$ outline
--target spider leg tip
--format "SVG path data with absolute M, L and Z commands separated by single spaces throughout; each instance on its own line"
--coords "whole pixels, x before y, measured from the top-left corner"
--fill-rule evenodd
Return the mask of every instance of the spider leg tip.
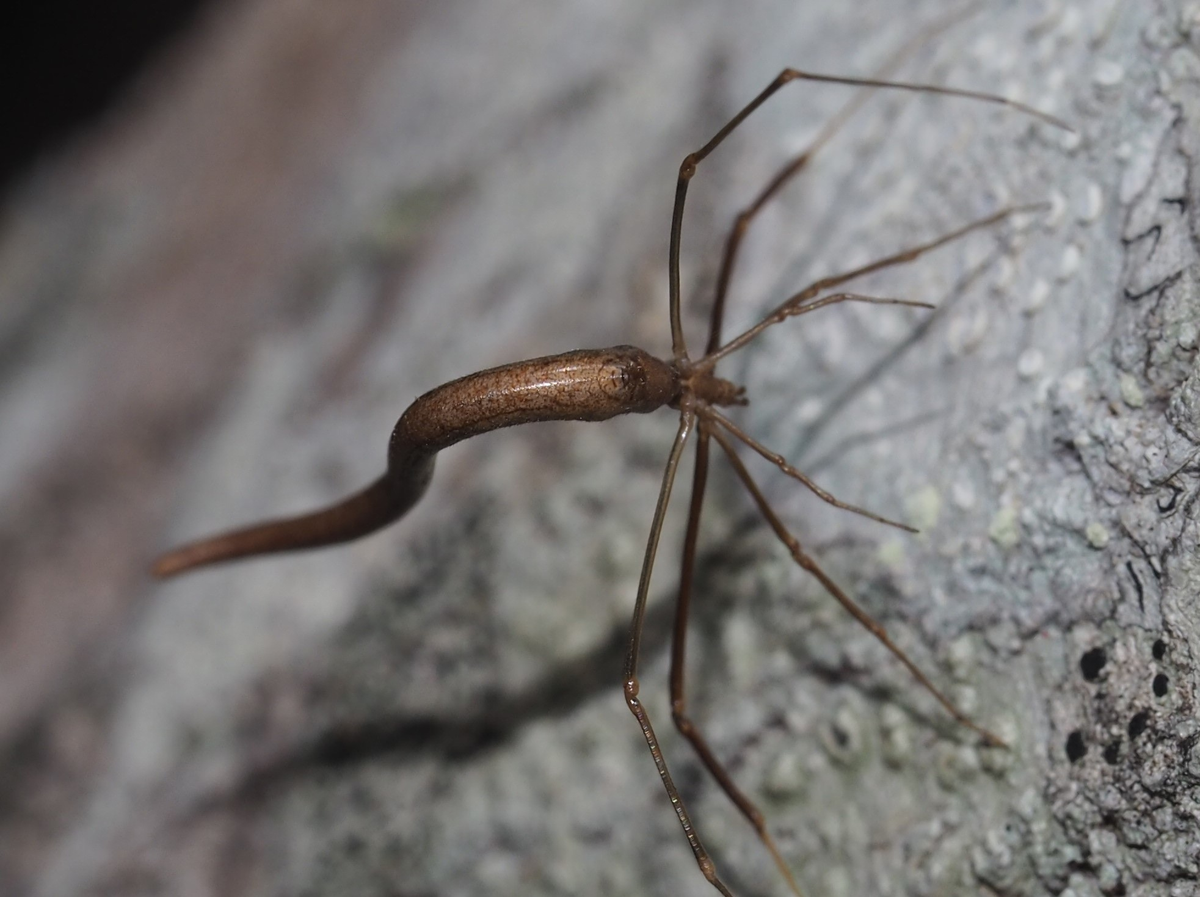
M 1002 738 L 989 730 L 971 721 L 967 721 L 967 725 L 980 737 L 980 742 L 982 746 L 1007 750 L 1011 749 L 1010 744 Z

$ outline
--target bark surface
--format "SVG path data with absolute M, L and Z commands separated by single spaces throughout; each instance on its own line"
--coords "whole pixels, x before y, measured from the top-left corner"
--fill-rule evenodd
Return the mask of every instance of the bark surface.
M 97 130 L 44 164 L 5 202 L 0 242 L 0 891 L 20 895 L 708 894 L 620 692 L 621 657 L 647 529 L 673 426 L 669 412 L 596 423 L 548 423 L 484 435 L 447 451 L 423 503 L 394 529 L 343 549 L 235 565 L 158 586 L 143 571 L 167 544 L 242 521 L 305 510 L 362 486 L 383 469 L 389 430 L 413 397 L 460 375 L 526 357 L 627 342 L 668 353 L 665 258 L 676 167 L 785 66 L 863 76 L 950 6 L 917 0 L 825 4 L 596 0 L 572 3 L 229 0 L 208 16 Z M 908 60 L 899 76 L 1010 95 L 1071 121 L 1077 136 L 981 104 L 879 92 L 751 229 L 730 295 L 730 333 L 808 282 L 931 238 L 1010 204 L 1047 200 L 1050 207 L 854 285 L 859 292 L 934 302 L 938 311 L 843 306 L 779 325 L 719 370 L 749 389 L 741 424 L 841 498 L 921 527 L 915 538 L 830 509 L 766 466 L 752 468 L 802 541 L 952 696 L 1012 749 L 981 749 L 790 559 L 715 457 L 688 654 L 691 713 L 767 821 L 808 895 L 1193 895 L 1200 885 L 1200 721 L 1197 717 L 1200 271 L 1200 5 L 1179 0 L 990 3 Z M 698 347 L 724 233 L 736 213 L 853 93 L 801 82 L 787 87 L 702 165 L 691 188 L 684 234 L 685 324 Z M 674 514 L 653 586 L 641 691 L 704 842 L 737 895 L 785 893 L 770 857 L 671 728 L 665 680 L 682 513 Z

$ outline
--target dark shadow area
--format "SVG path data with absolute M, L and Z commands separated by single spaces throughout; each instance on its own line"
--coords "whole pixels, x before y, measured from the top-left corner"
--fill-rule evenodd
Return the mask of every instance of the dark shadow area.
M 358 719 L 331 720 L 310 738 L 259 759 L 243 771 L 231 788 L 211 793 L 190 808 L 189 816 L 232 803 L 260 803 L 286 784 L 324 770 L 336 770 L 390 758 L 407 760 L 420 756 L 439 756 L 464 763 L 484 752 L 499 748 L 536 720 L 560 718 L 575 712 L 585 703 L 608 693 L 616 707 L 621 701 L 620 672 L 628 639 L 627 625 L 617 624 L 593 649 L 551 669 L 530 687 L 511 693 L 497 693 L 480 706 L 442 713 L 398 713 Z M 918 725 L 936 729 L 949 736 L 957 731 L 953 720 L 928 714 L 911 704 L 904 689 L 918 690 L 901 679 L 902 687 L 865 683 L 862 676 L 871 670 L 808 664 L 807 672 L 830 685 L 852 685 L 874 702 L 893 701 L 903 708 Z M 669 649 L 675 610 L 673 596 L 659 596 L 648 608 L 643 635 L 643 658 L 646 665 Z M 721 569 L 738 569 L 755 562 L 757 550 L 736 540 L 704 550 L 697 559 L 697 581 L 711 583 L 719 579 Z M 705 593 L 692 611 L 692 638 L 718 638 L 723 622 L 738 596 L 718 586 Z M 691 756 L 677 758 L 676 780 L 693 795 L 708 782 Z M 756 515 L 745 514 L 733 530 L 749 534 L 756 524 Z M 670 717 L 656 720 L 659 729 L 671 728 Z
M 485 751 L 499 747 L 535 720 L 562 717 L 577 710 L 583 703 L 609 691 L 620 701 L 620 673 L 628 636 L 627 626 L 615 627 L 596 648 L 569 662 L 556 666 L 529 689 L 495 698 L 487 708 L 435 715 L 406 714 L 333 724 L 307 743 L 294 745 L 287 754 L 272 757 L 256 768 L 248 770 L 232 795 L 217 795 L 217 800 L 254 800 L 283 782 L 319 769 L 352 766 L 390 756 L 438 755 L 464 762 Z M 649 608 L 644 628 L 643 649 L 648 658 L 667 649 L 674 609 L 672 602 L 659 600 Z
M 531 686 L 512 693 L 498 693 L 487 700 L 486 705 L 434 714 L 400 713 L 353 720 L 332 720 L 307 740 L 289 746 L 285 751 L 261 758 L 244 771 L 231 790 L 212 794 L 192 808 L 193 814 L 233 802 L 258 802 L 286 783 L 321 770 L 351 767 L 388 757 L 408 759 L 419 756 L 444 756 L 461 763 L 504 744 L 535 720 L 566 717 L 585 703 L 607 693 L 617 707 L 621 704 L 621 670 L 628 639 L 628 626 L 623 622 L 613 627 L 595 647 L 570 661 L 555 666 Z M 643 633 L 643 657 L 646 664 L 669 648 L 674 614 L 674 600 L 661 596 L 648 607 Z M 698 557 L 698 575 L 710 578 L 722 567 L 748 562 L 742 547 L 721 545 Z M 707 628 L 726 615 L 735 597 L 718 589 L 693 610 L 698 628 Z M 657 720 L 659 727 L 670 728 L 670 719 Z
M 103 3 L 58 0 L 40 3 L 9 5 L 5 24 L 0 25 L 7 39 L 0 61 L 0 159 L 0 195 L 4 195 L 40 155 L 51 150 L 95 121 L 120 97 L 161 49 L 180 35 L 213 0 L 113 0 Z

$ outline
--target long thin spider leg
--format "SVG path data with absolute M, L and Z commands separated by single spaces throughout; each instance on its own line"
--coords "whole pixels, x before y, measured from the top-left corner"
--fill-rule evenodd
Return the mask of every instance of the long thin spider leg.
M 804 896 L 770 834 L 761 811 L 736 785 L 688 714 L 684 682 L 686 653 L 687 625 L 694 580 L 697 539 L 707 479 L 709 452 L 708 424 L 702 416 L 698 428 L 693 484 L 683 551 L 679 591 L 677 600 L 671 653 L 670 686 L 672 717 L 678 731 L 690 742 L 698 757 L 729 798 L 750 823 L 796 897 Z
M 695 423 L 695 415 L 691 410 L 681 412 L 680 425 L 667 462 L 653 518 L 637 592 L 623 677 L 624 692 L 627 705 L 637 720 L 650 751 L 664 787 L 703 875 L 725 897 L 733 896 L 717 875 L 715 865 L 703 845 L 674 783 L 647 711 L 638 696 L 640 687 L 637 676 L 637 671 L 650 581 L 664 520 L 681 454 Z
M 715 421 L 761 456 L 774 464 L 785 474 L 800 482 L 823 501 L 835 507 L 858 514 L 875 521 L 912 533 L 919 532 L 916 528 L 887 518 L 851 504 L 843 502 L 822 488 L 802 472 L 789 464 L 783 456 L 769 449 L 748 434 L 714 408 L 706 406 L 701 409 L 702 417 Z
M 854 293 L 837 293 L 824 296 L 819 299 L 805 303 L 799 303 L 782 311 L 784 318 L 797 316 L 843 302 L 856 302 L 880 305 L 893 305 L 934 310 L 936 306 L 924 301 L 872 296 Z
M 733 446 L 719 429 L 712 429 L 711 434 L 721 447 L 770 526 L 789 551 L 797 564 L 819 581 L 822 585 L 851 615 L 873 635 L 904 665 L 918 682 L 939 702 L 946 711 L 960 723 L 978 734 L 988 745 L 1005 747 L 1005 742 L 973 721 L 945 696 L 928 678 L 900 647 L 893 642 L 882 627 L 841 589 L 803 548 L 778 517 L 738 456 Z
M 717 146 L 751 114 L 784 85 L 798 80 L 854 86 L 902 90 L 968 99 L 1006 106 L 1071 132 L 1069 125 L 1053 116 L 1008 98 L 986 93 L 927 84 L 825 75 L 786 67 L 771 83 L 743 108 L 702 147 L 684 158 L 680 166 L 671 224 L 669 255 L 669 308 L 671 324 L 673 354 L 677 358 L 687 358 L 686 342 L 681 324 L 679 262 L 683 213 L 688 185 L 698 166 Z
M 846 292 L 827 295 L 809 303 L 798 303 L 784 311 L 786 317 L 798 316 L 831 305 L 847 301 L 881 305 L 893 305 L 932 310 L 936 310 L 937 306 L 932 303 L 919 300 L 912 300 L 889 297 L 882 297 Z
M 751 223 L 761 210 L 781 189 L 804 169 L 820 149 L 824 147 L 867 101 L 871 95 L 870 91 L 861 89 L 820 130 L 811 143 L 779 169 L 750 204 L 737 214 L 727 236 L 717 280 L 706 353 L 711 353 L 719 347 L 725 301 L 741 243 Z M 909 40 L 889 57 L 870 77 L 876 80 L 885 79 L 920 48 L 955 24 L 977 11 L 982 4 L 975 4 L 943 17 Z
M 694 368 L 699 371 L 711 370 L 718 361 L 742 348 L 769 327 L 812 307 L 820 307 L 820 302 L 811 302 L 820 292 L 883 269 L 911 262 L 925 254 L 974 232 L 996 224 L 1018 213 L 1037 211 L 1047 208 L 1046 202 L 1009 207 L 965 225 L 927 242 L 848 271 L 820 279 L 791 296 L 753 326 L 695 362 Z M 871 301 L 892 304 L 923 304 L 891 300 L 885 300 L 859 297 L 854 301 Z M 855 294 L 846 294 L 847 299 Z

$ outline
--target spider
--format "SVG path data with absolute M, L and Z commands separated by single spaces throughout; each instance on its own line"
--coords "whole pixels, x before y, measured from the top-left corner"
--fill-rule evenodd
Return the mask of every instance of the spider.
M 910 532 L 916 529 L 838 500 L 723 414 L 721 407 L 748 404 L 744 388 L 716 375 L 717 364 L 781 321 L 847 302 L 933 308 L 924 302 L 869 296 L 841 289 L 845 284 L 871 273 L 909 262 L 962 237 L 1043 205 L 1012 206 L 909 249 L 813 282 L 784 301 L 758 322 L 730 339 L 722 339 L 722 325 L 727 293 L 743 236 L 758 213 L 811 159 L 863 102 L 863 90 L 823 128 L 811 145 L 784 165 L 735 219 L 724 246 L 703 354 L 693 358 L 684 335 L 680 307 L 680 246 L 687 189 L 699 166 L 741 123 L 787 83 L 804 81 L 928 93 L 1003 105 L 1069 131 L 1068 125 L 1034 108 L 994 95 L 939 86 L 885 80 L 888 73 L 924 41 L 962 16 L 957 14 L 908 43 L 871 79 L 828 75 L 785 69 L 698 150 L 685 156 L 680 166 L 670 228 L 668 297 L 672 352 L 665 360 L 632 346 L 580 350 L 518 362 L 470 374 L 424 393 L 402 414 L 391 435 L 386 472 L 366 488 L 326 508 L 295 517 L 267 521 L 186 544 L 161 555 L 152 568 L 156 576 L 169 577 L 197 567 L 255 555 L 328 546 L 362 537 L 399 519 L 422 497 L 432 477 L 437 452 L 486 431 L 530 422 L 552 420 L 600 421 L 626 413 L 647 413 L 666 406 L 678 412 L 679 422 L 663 475 L 641 569 L 622 678 L 625 701 L 637 722 L 702 875 L 723 895 L 731 895 L 700 838 L 674 782 L 648 714 L 640 698 L 639 663 L 649 587 L 663 525 L 682 453 L 691 436 L 696 436 L 694 475 L 684 543 L 669 675 L 672 719 L 711 775 L 752 826 L 794 894 L 802 893 L 755 804 L 738 788 L 689 715 L 684 682 L 687 624 L 694 580 L 696 549 L 712 446 L 715 442 L 768 524 L 799 566 L 813 576 L 850 614 L 879 640 L 954 719 L 992 746 L 1005 744 L 958 709 L 887 634 L 820 566 L 784 524 L 740 458 L 735 444 L 748 447 L 831 505 Z

